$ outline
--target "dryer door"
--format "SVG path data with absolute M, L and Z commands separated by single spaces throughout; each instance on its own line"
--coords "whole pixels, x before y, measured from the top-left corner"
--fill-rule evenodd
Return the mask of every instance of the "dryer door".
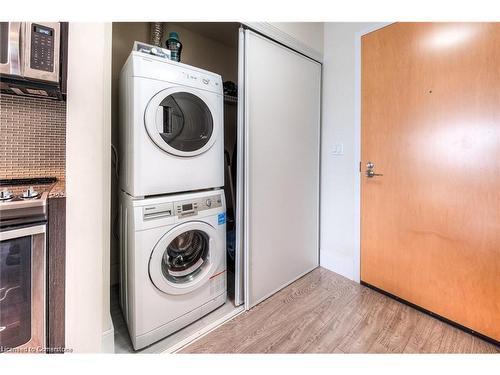
M 182 87 L 163 89 L 151 99 L 146 108 L 144 121 L 148 134 L 155 144 L 163 150 L 177 156 L 189 157 L 198 155 L 206 151 L 214 144 L 219 130 L 217 124 L 218 118 L 215 114 L 215 110 L 200 91 Z
M 205 284 L 216 271 L 223 251 L 220 246 L 215 229 L 208 224 L 198 221 L 193 221 L 177 226 L 162 237 L 153 250 L 149 262 L 149 271 L 151 280 L 158 289 L 169 294 L 184 294 L 189 293 Z

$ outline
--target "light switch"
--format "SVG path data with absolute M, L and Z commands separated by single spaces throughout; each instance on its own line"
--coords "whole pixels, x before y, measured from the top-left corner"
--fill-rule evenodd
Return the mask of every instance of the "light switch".
M 333 145 L 331 153 L 335 156 L 344 155 L 343 144 L 344 143 L 338 143 Z

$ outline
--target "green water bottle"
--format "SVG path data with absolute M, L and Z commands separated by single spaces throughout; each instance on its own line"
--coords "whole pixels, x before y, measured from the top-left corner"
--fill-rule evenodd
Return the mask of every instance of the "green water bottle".
M 169 34 L 169 38 L 167 39 L 166 44 L 167 49 L 171 51 L 171 55 L 170 59 L 174 61 L 180 62 L 181 56 L 182 44 L 179 39 L 179 36 L 177 32 L 170 32 Z

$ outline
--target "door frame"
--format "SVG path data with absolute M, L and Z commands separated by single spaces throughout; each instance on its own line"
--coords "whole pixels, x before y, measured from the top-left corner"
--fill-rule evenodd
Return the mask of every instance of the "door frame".
M 355 99 L 354 106 L 355 110 L 354 119 L 354 147 L 355 163 L 352 167 L 359 171 L 361 160 L 361 67 L 361 38 L 365 35 L 395 23 L 397 22 L 381 22 L 360 31 L 355 34 L 355 74 L 354 78 L 355 92 Z M 354 281 L 360 283 L 361 257 L 361 172 L 356 174 L 354 187 L 355 195 L 355 233 L 354 270 L 353 277 Z

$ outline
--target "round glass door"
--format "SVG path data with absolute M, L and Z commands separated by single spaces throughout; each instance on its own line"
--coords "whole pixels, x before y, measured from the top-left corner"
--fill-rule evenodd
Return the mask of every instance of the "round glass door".
M 164 277 L 172 283 L 184 283 L 192 281 L 202 270 L 208 264 L 209 252 L 209 238 L 207 234 L 199 230 L 189 230 L 175 237 L 170 243 L 165 250 L 162 259 L 161 266 Z
M 185 91 L 177 91 L 168 89 L 161 92 L 154 97 L 148 105 L 145 116 L 146 128 L 150 137 L 161 149 L 172 154 L 180 156 L 190 156 L 197 155 L 207 150 L 214 143 L 215 139 L 214 119 L 211 110 L 203 99 L 196 93 Z
M 149 274 L 152 282 L 160 291 L 170 294 L 186 294 L 204 285 L 216 271 L 220 260 L 225 250 L 221 247 L 217 232 L 211 225 L 198 221 L 193 221 L 178 225 L 166 233 L 153 248 L 149 262 Z

